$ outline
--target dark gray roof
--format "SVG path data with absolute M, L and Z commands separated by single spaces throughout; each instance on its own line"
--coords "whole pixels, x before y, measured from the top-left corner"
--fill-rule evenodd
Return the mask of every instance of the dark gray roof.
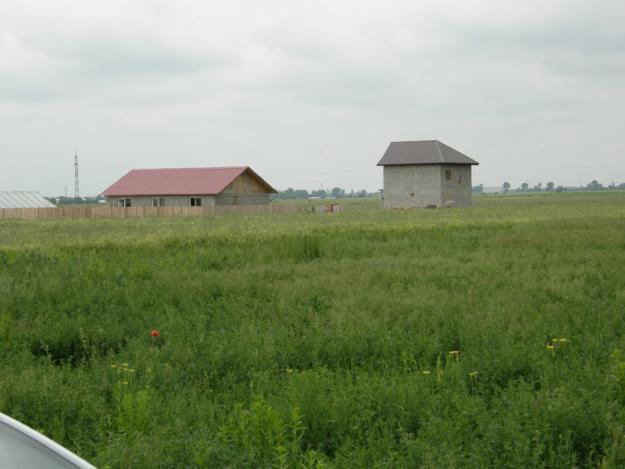
M 478 165 L 478 162 L 437 140 L 426 140 L 422 141 L 392 142 L 377 165 L 379 166 L 394 165 L 416 165 L 449 164 Z

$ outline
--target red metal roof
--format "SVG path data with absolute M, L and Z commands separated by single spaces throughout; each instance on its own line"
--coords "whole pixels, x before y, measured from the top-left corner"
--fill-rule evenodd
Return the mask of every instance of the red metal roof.
M 188 168 L 136 169 L 132 170 L 104 191 L 103 195 L 108 197 L 113 196 L 186 195 L 213 195 L 221 192 L 240 175 L 247 171 L 271 192 L 277 192 L 250 168 L 246 166 L 240 167 Z

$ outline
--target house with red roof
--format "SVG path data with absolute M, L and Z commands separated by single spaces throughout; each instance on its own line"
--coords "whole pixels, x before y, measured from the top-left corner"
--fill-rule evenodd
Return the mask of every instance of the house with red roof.
M 150 207 L 189 206 L 194 207 L 224 205 L 263 205 L 269 203 L 270 194 L 278 192 L 248 166 L 235 167 L 185 168 L 135 169 L 129 172 L 102 193 L 109 204 L 119 207 Z

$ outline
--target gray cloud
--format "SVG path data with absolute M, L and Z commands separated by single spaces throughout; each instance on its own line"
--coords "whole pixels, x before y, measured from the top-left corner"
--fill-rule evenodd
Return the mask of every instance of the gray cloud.
M 53 55 L 60 60 L 68 62 L 68 73 L 82 73 L 92 80 L 94 76 L 107 77 L 133 77 L 145 75 L 155 75 L 159 77 L 165 75 L 190 74 L 214 68 L 222 67 L 227 64 L 227 58 L 218 55 L 198 54 L 190 54 L 183 49 L 177 49 L 161 43 L 142 40 L 134 40 L 127 43 L 122 40 L 112 40 L 106 37 L 74 44 L 66 44 L 62 47 L 53 51 Z

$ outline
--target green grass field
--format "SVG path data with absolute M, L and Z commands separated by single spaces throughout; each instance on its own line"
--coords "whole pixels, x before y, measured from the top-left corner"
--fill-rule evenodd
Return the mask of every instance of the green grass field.
M 351 201 L 341 215 L 228 216 L 202 219 L 85 220 L 61 222 L 0 221 L 0 410 L 48 435 L 100 467 L 623 467 L 625 463 L 625 192 L 478 198 L 470 209 L 381 212 L 374 200 Z

